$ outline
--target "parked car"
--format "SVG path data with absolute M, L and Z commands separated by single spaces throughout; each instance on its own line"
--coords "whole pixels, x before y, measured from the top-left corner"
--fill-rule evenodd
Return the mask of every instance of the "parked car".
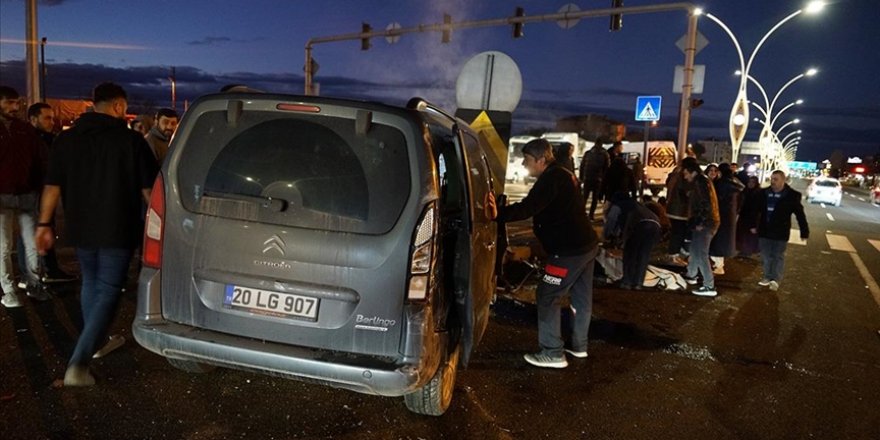
M 464 365 L 486 328 L 495 287 L 497 225 L 483 212 L 485 199 L 503 170 L 490 169 L 487 150 L 467 124 L 418 98 L 403 107 L 328 98 L 250 93 L 229 93 L 204 96 L 190 107 L 181 122 L 154 188 L 147 215 L 134 335 L 140 345 L 167 358 L 174 367 L 190 372 L 207 372 L 219 366 L 308 381 L 371 394 L 405 397 L 406 407 L 419 414 L 441 415 L 450 405 L 457 368 Z
M 821 177 L 814 180 L 809 186 L 807 192 L 807 199 L 809 203 L 822 202 L 832 204 L 835 206 L 840 206 L 843 192 L 842 187 L 838 179 L 825 177 Z

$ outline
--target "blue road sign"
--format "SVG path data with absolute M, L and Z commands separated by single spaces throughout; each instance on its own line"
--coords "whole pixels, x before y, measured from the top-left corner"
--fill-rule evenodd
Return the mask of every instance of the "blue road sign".
M 635 121 L 658 121 L 660 118 L 662 96 L 638 96 L 635 111 Z

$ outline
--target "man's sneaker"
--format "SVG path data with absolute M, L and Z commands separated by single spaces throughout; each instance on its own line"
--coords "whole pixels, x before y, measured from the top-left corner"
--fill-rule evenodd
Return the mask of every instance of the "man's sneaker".
M 558 357 L 552 357 L 543 352 L 539 352 L 532 354 L 527 354 L 523 356 L 526 362 L 538 367 L 551 368 L 564 368 L 568 366 L 567 361 L 564 356 Z
M 125 340 L 124 336 L 120 335 L 111 335 L 108 342 L 99 350 L 92 357 L 96 359 L 100 358 L 119 348 L 124 344 Z
M 587 358 L 589 356 L 588 355 L 587 351 L 578 351 L 570 349 L 565 349 L 565 352 L 572 356 L 576 358 L 583 359 Z
M 59 271 L 54 273 L 50 273 L 43 277 L 42 280 L 45 283 L 62 283 L 76 281 L 77 277 L 66 273 L 62 271 Z
M 46 301 L 51 299 L 51 295 L 41 286 L 28 286 L 26 291 L 28 297 L 37 301 Z
M 2 296 L 2 299 L 0 299 L 0 303 L 4 306 L 8 308 L 13 308 L 22 307 L 23 304 L 20 301 L 16 293 L 7 293 Z
M 714 297 L 717 296 L 717 292 L 715 289 L 709 288 L 705 286 L 700 287 L 700 288 L 693 291 L 692 292 L 694 295 L 710 297 Z
M 766 287 L 770 285 L 772 281 L 768 279 L 763 279 L 758 282 L 758 284 L 759 286 Z
M 90 372 L 87 366 L 69 366 L 66 371 L 64 376 L 63 383 L 65 387 L 80 386 L 93 386 L 95 383 L 95 379 Z
M 698 284 L 698 280 L 696 277 L 692 278 L 685 276 L 683 277 L 687 284 L 691 285 L 695 285 Z
M 17 286 L 18 288 L 23 290 L 27 288 L 27 283 L 24 281 L 19 281 L 17 284 Z
M 778 281 L 772 280 L 769 283 L 769 287 L 771 291 L 777 291 L 779 287 Z

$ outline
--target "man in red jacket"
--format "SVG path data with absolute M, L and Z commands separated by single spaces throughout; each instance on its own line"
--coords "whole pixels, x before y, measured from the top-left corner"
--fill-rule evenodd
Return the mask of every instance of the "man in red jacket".
M 16 90 L 6 86 L 0 86 L 0 283 L 3 293 L 0 303 L 9 308 L 21 306 L 13 281 L 10 254 L 15 241 L 13 237 L 13 222 L 18 222 L 24 248 L 17 250 L 26 254 L 26 269 L 22 275 L 22 280 L 26 283 L 28 296 L 41 301 L 48 298 L 43 290 L 39 288 L 37 254 L 34 239 L 34 222 L 37 210 L 38 192 L 42 187 L 44 157 L 42 142 L 29 124 L 17 118 L 16 114 L 20 108 L 20 97 Z

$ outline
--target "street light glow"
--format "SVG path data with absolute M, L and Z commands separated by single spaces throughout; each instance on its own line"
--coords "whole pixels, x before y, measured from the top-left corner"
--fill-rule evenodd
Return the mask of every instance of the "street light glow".
M 814 0 L 816 1 L 812 1 L 806 6 L 805 11 L 808 14 L 815 14 L 820 12 L 824 9 L 825 5 L 824 1 L 818 0 Z
M 734 125 L 740 126 L 744 124 L 746 121 L 745 122 L 746 117 L 742 114 L 737 114 L 733 117 L 733 121 Z
M 800 123 L 800 119 L 795 119 L 794 118 L 793 123 L 796 124 Z
M 815 68 L 809 68 L 805 74 L 807 76 L 813 76 L 817 74 L 818 72 L 819 71 Z
M 693 15 L 698 16 L 702 15 L 703 13 L 704 12 L 702 8 L 695 8 L 693 11 Z
M 799 99 L 795 101 L 796 106 L 797 105 L 800 105 L 804 103 L 803 99 Z

